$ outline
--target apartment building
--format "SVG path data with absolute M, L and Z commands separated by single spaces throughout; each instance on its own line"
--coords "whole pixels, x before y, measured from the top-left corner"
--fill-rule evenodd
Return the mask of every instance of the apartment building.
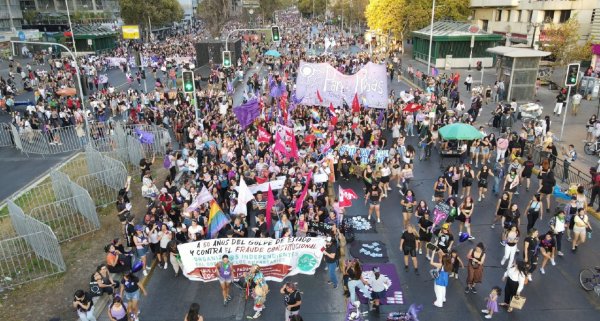
M 19 0 L 0 0 L 0 31 L 12 31 L 21 29 L 22 21 L 22 10 L 21 12 Z
M 544 27 L 550 23 L 562 23 L 573 17 L 578 20 L 580 27 L 581 42 L 585 41 L 591 37 L 600 41 L 600 0 L 498 0 L 494 1 L 484 0 L 471 0 L 472 17 L 473 23 L 479 25 L 482 29 L 491 33 L 500 34 L 505 36 L 509 44 L 526 44 L 532 47 L 536 47 L 538 42 L 545 38 Z

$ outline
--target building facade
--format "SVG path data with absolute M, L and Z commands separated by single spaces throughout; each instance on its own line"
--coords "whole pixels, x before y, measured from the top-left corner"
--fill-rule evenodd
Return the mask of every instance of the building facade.
M 23 16 L 20 6 L 19 0 L 0 0 L 0 31 L 13 31 L 20 30 L 21 28 Z
M 573 17 L 579 21 L 581 40 L 583 42 L 591 38 L 600 39 L 600 0 L 498 0 L 494 1 L 484 0 L 470 0 L 473 23 L 479 25 L 482 29 L 491 33 L 505 35 L 508 44 L 526 44 L 531 47 L 536 47 L 538 42 L 545 37 L 544 28 L 547 23 L 562 23 Z

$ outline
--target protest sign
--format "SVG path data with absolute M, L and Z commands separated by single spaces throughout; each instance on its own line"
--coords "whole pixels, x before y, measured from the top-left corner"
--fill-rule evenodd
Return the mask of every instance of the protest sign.
M 184 275 L 190 280 L 207 282 L 217 280 L 216 269 L 215 265 L 222 260 L 222 256 L 227 254 L 233 266 L 233 275 L 235 280 L 245 274 L 253 264 L 259 265 L 266 280 L 281 281 L 286 277 L 298 274 L 304 274 L 313 275 L 320 264 L 326 239 L 313 237 L 292 237 L 290 238 L 271 239 L 257 238 L 232 238 L 204 240 L 177 245 L 183 265 Z
M 274 180 L 260 184 L 255 184 L 248 186 L 249 190 L 254 194 L 255 194 L 260 191 L 263 192 L 267 192 L 270 184 L 272 190 L 278 190 L 283 188 L 286 179 L 285 176 L 281 176 Z M 239 192 L 239 186 L 234 188 Z
M 374 155 L 377 164 L 382 164 L 385 159 L 389 157 L 389 150 L 376 150 L 368 148 L 360 148 L 353 146 L 343 145 L 338 148 L 339 155 L 343 155 L 347 152 L 350 157 L 354 157 L 357 152 L 359 153 L 361 162 L 363 164 L 369 163 L 369 159 L 372 154 Z
M 444 202 L 440 202 L 435 205 L 433 212 L 434 226 L 438 226 L 442 224 L 447 218 L 449 215 L 451 211 L 451 206 Z
M 338 71 L 328 63 L 311 63 L 301 62 L 299 68 L 296 93 L 297 97 L 304 97 L 303 103 L 309 105 L 318 105 L 327 107 L 331 104 L 337 107 L 341 107 L 344 101 L 350 105 L 356 93 L 362 103 L 370 108 L 378 108 L 382 109 L 387 108 L 388 100 L 388 91 L 387 84 L 386 67 L 381 64 L 368 63 L 364 66 L 354 75 L 347 75 L 343 74 Z M 321 94 L 322 100 L 318 100 L 317 91 Z

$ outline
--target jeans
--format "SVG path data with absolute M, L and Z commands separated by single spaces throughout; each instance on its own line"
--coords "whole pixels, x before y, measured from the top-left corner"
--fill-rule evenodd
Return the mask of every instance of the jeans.
M 556 242 L 556 247 L 557 251 L 561 251 L 562 247 L 562 240 L 564 232 L 560 232 L 555 234 L 554 235 Z
M 336 274 L 337 263 L 335 262 L 331 262 L 333 263 L 325 263 L 327 264 L 330 281 L 332 281 L 335 288 L 336 286 L 337 288 L 338 282 Z
M 500 178 L 499 178 L 495 176 L 494 179 L 494 184 L 492 190 L 493 193 L 498 194 L 500 193 Z
M 528 211 L 527 218 L 527 231 L 529 232 L 534 226 L 539 217 L 539 211 L 535 211 L 531 212 Z
M 411 123 L 406 125 L 406 132 L 407 136 L 410 135 L 410 136 L 414 136 L 414 127 L 413 123 Z
M 570 162 L 569 162 L 565 160 L 563 163 L 563 177 L 562 182 L 568 181 L 569 175 Z
M 364 293 L 368 293 L 369 292 L 366 285 L 360 280 L 349 280 L 348 283 L 348 287 L 350 294 L 350 301 L 355 303 L 356 299 L 356 288 L 357 288 Z

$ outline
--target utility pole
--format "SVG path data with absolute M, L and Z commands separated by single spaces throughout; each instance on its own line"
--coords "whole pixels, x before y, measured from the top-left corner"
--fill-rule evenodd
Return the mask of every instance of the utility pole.
M 431 52 L 432 50 L 433 32 L 434 17 L 435 11 L 435 6 L 436 2 L 437 1 L 433 0 L 431 14 L 430 36 L 429 41 L 428 59 L 427 68 L 426 74 L 429 75 L 431 74 L 431 57 L 432 53 Z

